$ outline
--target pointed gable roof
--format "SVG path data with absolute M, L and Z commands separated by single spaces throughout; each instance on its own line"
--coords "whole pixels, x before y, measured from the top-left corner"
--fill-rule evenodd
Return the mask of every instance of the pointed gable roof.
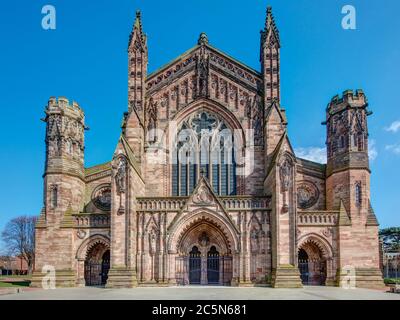
M 295 153 L 287 134 L 287 130 L 286 128 L 282 136 L 274 150 L 272 154 L 272 158 L 270 162 L 269 166 L 266 172 L 266 177 L 267 177 L 278 160 L 278 158 L 284 146 L 287 146 L 288 152 L 293 155 L 293 159 L 296 161 Z
M 287 124 L 287 121 L 286 116 L 284 112 L 281 108 L 277 99 L 273 99 L 270 105 L 267 109 L 265 117 L 266 122 L 268 122 L 274 111 L 277 112 L 283 124 Z
M 235 230 L 238 234 L 239 232 L 236 226 L 229 214 L 227 212 L 223 204 L 219 199 L 206 179 L 203 175 L 199 180 L 194 190 L 186 202 L 182 207 L 178 214 L 176 215 L 168 228 L 169 230 L 175 224 L 186 211 L 193 211 L 193 207 L 198 207 L 211 208 L 218 211 L 222 212 L 224 218 L 228 220 L 230 224 Z M 190 206 L 191 210 L 188 210 Z
M 132 167 L 133 167 L 139 176 L 141 177 L 141 169 L 131 148 L 130 148 L 129 144 L 123 134 L 121 134 L 120 138 L 117 145 L 116 149 L 114 153 L 115 155 L 123 153 L 127 158 Z
M 154 71 L 148 75 L 146 80 L 150 80 L 166 70 L 175 64 L 188 58 L 196 53 L 201 47 L 205 47 L 213 53 L 225 59 L 238 67 L 243 69 L 247 72 L 251 73 L 255 77 L 261 81 L 261 75 L 260 71 L 256 70 L 234 58 L 228 54 L 218 49 L 210 44 L 207 36 L 204 32 L 200 34 L 197 44 L 176 58 L 167 63 Z

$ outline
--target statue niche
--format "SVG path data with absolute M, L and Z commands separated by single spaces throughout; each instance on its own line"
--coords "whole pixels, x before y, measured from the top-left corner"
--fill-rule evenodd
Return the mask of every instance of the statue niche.
M 117 194 L 119 197 L 119 207 L 117 213 L 122 215 L 125 211 L 125 204 L 124 206 L 126 194 L 127 178 L 127 163 L 126 158 L 122 157 L 119 157 L 117 161 L 115 177 L 114 176 Z

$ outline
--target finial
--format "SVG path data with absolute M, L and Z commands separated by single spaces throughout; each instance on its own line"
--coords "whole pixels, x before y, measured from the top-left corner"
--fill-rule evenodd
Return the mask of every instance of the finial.
M 272 11 L 272 7 L 268 5 L 267 7 L 265 23 L 265 27 L 263 32 L 262 33 L 265 37 L 269 30 L 272 30 L 275 35 L 275 37 L 279 44 L 279 31 L 276 25 Z
M 202 32 L 199 37 L 198 41 L 198 45 L 203 45 L 208 43 L 208 35 L 207 37 L 206 33 Z
M 137 10 L 136 13 L 135 26 L 139 26 L 137 27 L 141 28 L 141 11 L 139 10 Z
M 143 48 L 146 44 L 146 37 L 142 29 L 141 15 L 141 11 L 139 10 L 136 11 L 136 16 L 133 27 L 132 31 L 129 37 L 128 48 L 129 51 L 129 47 L 130 49 L 132 43 L 134 43 L 133 38 L 135 38 L 139 41 Z

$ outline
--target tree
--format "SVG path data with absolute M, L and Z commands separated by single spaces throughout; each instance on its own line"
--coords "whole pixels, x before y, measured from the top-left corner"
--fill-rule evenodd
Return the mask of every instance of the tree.
M 9 254 L 21 257 L 27 262 L 28 268 L 28 272 L 31 273 L 34 261 L 35 253 L 35 231 L 36 217 L 28 216 L 20 216 L 9 221 L 6 225 L 1 235 L 6 248 L 7 248 Z
M 384 249 L 387 252 L 399 252 L 400 250 L 400 227 L 392 227 L 388 228 L 382 229 L 379 232 L 379 236 L 383 243 Z

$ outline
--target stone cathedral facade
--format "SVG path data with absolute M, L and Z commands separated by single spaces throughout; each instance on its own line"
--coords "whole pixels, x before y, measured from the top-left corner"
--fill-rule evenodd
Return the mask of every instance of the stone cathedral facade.
M 280 71 L 280 36 L 269 6 L 260 42 L 260 70 L 255 70 L 236 60 L 211 45 L 203 32 L 193 48 L 151 74 L 147 72 L 148 55 L 147 38 L 143 30 L 139 11 L 128 42 L 128 105 L 122 121 L 120 138 L 109 162 L 92 167 L 84 167 L 84 147 L 85 115 L 81 106 L 62 97 L 50 99 L 45 110 L 46 136 L 46 158 L 44 178 L 44 206 L 36 226 L 36 260 L 32 286 L 40 286 L 49 266 L 54 267 L 57 286 L 104 285 L 111 288 L 142 286 L 209 285 L 299 287 L 305 284 L 336 285 L 349 281 L 360 287 L 379 287 L 383 284 L 379 261 L 378 224 L 370 202 L 370 179 L 367 118 L 370 114 L 366 97 L 362 90 L 344 92 L 342 96 L 333 96 L 326 109 L 326 128 L 327 164 L 320 164 L 296 157 L 289 140 L 285 109 L 281 106 Z

